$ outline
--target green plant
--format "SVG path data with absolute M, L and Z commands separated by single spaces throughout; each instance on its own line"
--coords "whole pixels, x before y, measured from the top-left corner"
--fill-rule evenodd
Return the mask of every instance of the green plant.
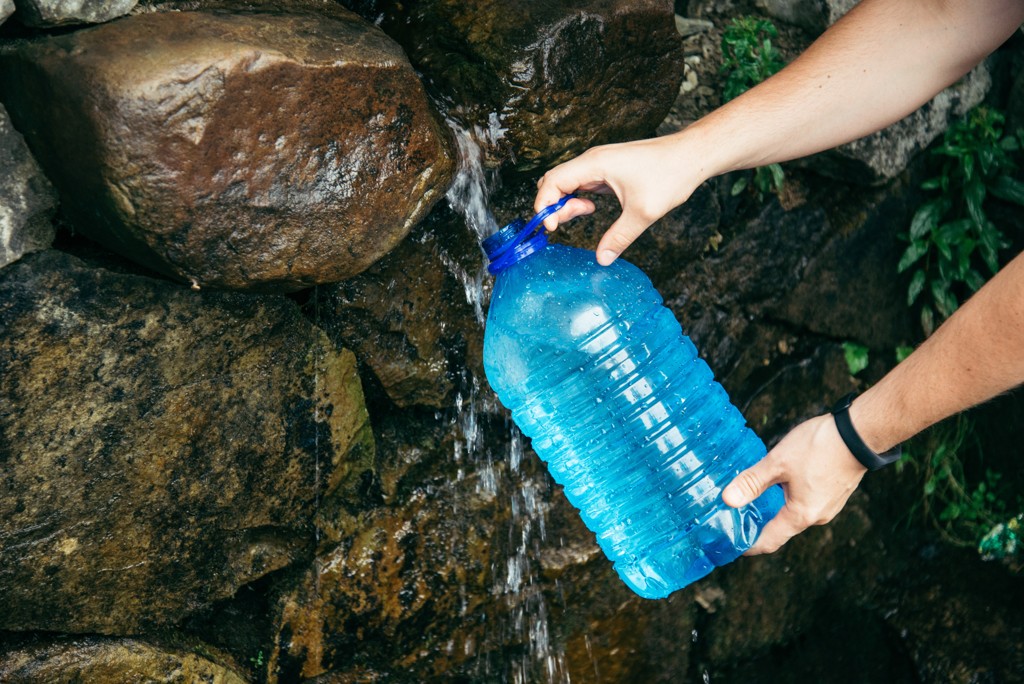
M 934 426 L 906 444 L 898 469 L 913 468 L 923 479 L 921 506 L 923 517 L 948 543 L 963 547 L 977 547 L 982 554 L 1000 558 L 1016 553 L 1017 523 L 1007 529 L 1008 508 L 1005 498 L 1008 493 L 1001 483 L 1002 474 L 986 468 L 983 475 L 972 484 L 964 467 L 964 462 L 980 460 L 980 450 L 971 420 L 962 414 Z
M 977 107 L 947 129 L 942 143 L 930 153 L 937 162 L 937 174 L 921 184 L 922 189 L 934 196 L 919 207 L 913 217 L 907 235 L 900 236 L 910 243 L 898 263 L 898 272 L 913 271 L 908 290 L 908 305 L 913 306 L 923 294 L 920 317 L 924 333 L 929 336 L 939 322 L 952 315 L 964 299 L 983 285 L 986 279 L 978 269 L 985 269 L 991 275 L 999 269 L 999 251 L 1009 244 L 1000 228 L 991 221 L 986 213 L 986 200 L 990 195 L 1024 206 L 1024 184 L 1011 176 L 1017 165 L 1010 154 L 1020 150 L 1019 136 L 1003 134 L 1004 115 L 989 107 Z
M 850 342 L 844 342 L 842 345 L 844 351 L 844 355 L 850 375 L 854 376 L 866 368 L 869 362 L 869 349 L 865 346 Z
M 719 72 L 724 76 L 723 91 L 723 101 L 728 102 L 779 71 L 785 64 L 780 53 L 771 41 L 779 34 L 773 23 L 765 19 L 748 16 L 742 16 L 733 19 L 724 29 L 721 41 L 723 61 Z M 785 176 L 783 169 L 777 163 L 755 168 L 753 175 L 753 187 L 759 198 L 769 192 L 778 193 L 783 188 Z M 731 192 L 733 196 L 740 194 L 750 185 L 749 176 L 743 175 L 732 185 Z

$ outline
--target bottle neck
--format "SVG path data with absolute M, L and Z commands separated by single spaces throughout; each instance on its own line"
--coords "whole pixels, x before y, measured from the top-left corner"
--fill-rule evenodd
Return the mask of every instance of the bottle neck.
M 483 246 L 490 263 L 487 269 L 492 275 L 496 275 L 543 248 L 548 244 L 547 236 L 544 230 L 531 234 L 523 229 L 528 225 L 523 219 L 517 219 L 484 241 Z
M 548 243 L 546 233 L 542 224 L 543 220 L 563 207 L 575 194 L 570 194 L 563 197 L 556 203 L 544 208 L 528 222 L 522 219 L 518 219 L 508 224 L 484 241 L 483 247 L 490 261 L 488 269 L 491 274 L 496 275 L 518 262 L 545 247 Z

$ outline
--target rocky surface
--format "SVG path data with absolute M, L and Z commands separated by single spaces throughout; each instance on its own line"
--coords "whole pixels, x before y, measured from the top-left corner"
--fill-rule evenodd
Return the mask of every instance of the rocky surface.
M 451 405 L 456 390 L 470 372 L 479 374 L 482 362 L 482 310 L 478 299 L 476 312 L 466 296 L 482 285 L 482 252 L 458 217 L 441 205 L 436 212 L 390 254 L 362 274 L 339 284 L 317 288 L 317 314 L 319 323 L 330 336 L 340 344 L 354 350 L 398 406 L 424 405 L 442 409 Z
M 849 11 L 853 6 L 857 4 L 857 0 L 757 0 L 756 5 L 770 16 L 779 20 L 802 27 L 814 35 L 818 35 Z
M 522 170 L 546 167 L 574 156 L 593 144 L 650 136 L 670 107 L 682 75 L 682 43 L 674 27 L 673 4 L 664 0 L 603 0 L 587 3 L 518 1 L 497 3 L 486 0 L 426 0 L 415 3 L 350 0 L 347 4 L 376 22 L 404 46 L 416 68 L 423 73 L 430 88 L 449 106 L 449 114 L 465 128 L 478 130 L 489 143 L 491 163 L 510 162 Z
M 354 15 L 335 16 L 171 12 L 139 15 L 100 27 L 27 43 L 0 58 L 0 95 L 62 196 L 65 212 L 85 232 L 114 250 L 197 286 L 267 290 L 290 290 L 356 275 L 396 245 L 445 191 L 452 169 L 446 138 L 434 116 L 419 81 L 397 44 Z M 48 94 L 61 92 L 59 107 Z
M 43 28 L 49 28 L 81 24 L 94 24 L 106 22 L 127 14 L 136 6 L 139 0 L 16 0 L 19 19 L 26 25 Z
M 26 146 L 22 137 L 13 127 L 5 109 L 0 104 L 0 269 L 28 253 L 48 248 L 53 240 L 55 231 L 51 221 L 56 207 L 56 195 Z
M 172 646 L 161 646 L 134 639 L 111 639 L 86 637 L 77 639 L 63 639 L 41 643 L 32 643 L 0 652 L 0 679 L 6 682 L 88 682 L 92 684 L 123 684 L 127 682 L 161 682 L 187 684 L 195 682 L 210 684 L 245 684 L 248 680 L 243 669 L 232 663 L 230 658 L 221 653 L 212 653 L 210 648 L 195 642 Z
M 28 255 L 0 273 L 0 681 L 492 682 L 855 682 L 1012 681 L 1021 664 L 1020 575 L 948 547 L 908 512 L 920 506 L 923 481 L 911 466 L 872 475 L 831 525 L 811 530 L 771 557 L 741 559 L 663 601 L 644 601 L 627 590 L 489 390 L 480 370 L 480 320 L 488 301 L 477 235 L 493 227 L 474 211 L 491 210 L 499 225 L 530 211 L 536 179 L 506 170 L 481 173 L 490 188 L 469 211 L 469 178 L 408 231 L 379 233 L 383 256 L 354 277 L 289 296 L 191 291 L 61 230 L 54 250 Z M 909 158 L 909 173 L 869 189 L 793 167 L 781 197 L 730 193 L 736 176 L 713 180 L 639 239 L 624 255 L 646 271 L 759 435 L 771 443 L 848 391 L 867 388 L 892 364 L 892 346 L 914 340 L 895 267 L 902 233 L 916 204 L 917 160 Z M 61 190 L 111 172 L 90 166 L 119 136 L 74 113 L 117 102 L 101 87 L 86 98 L 66 73 L 54 81 L 42 66 L 102 59 L 124 68 L 130 93 L 153 86 L 168 100 L 148 99 L 158 119 L 176 102 L 185 113 L 235 111 L 229 118 L 172 119 L 168 150 L 207 124 L 195 154 L 216 159 L 226 184 L 205 200 L 222 209 L 254 186 L 250 156 L 226 156 L 229 122 L 244 137 L 269 125 L 302 132 L 273 151 L 282 177 L 301 140 L 354 127 L 368 146 L 381 139 L 347 119 L 333 129 L 309 103 L 336 104 L 359 88 L 323 94 L 334 67 L 311 68 L 296 51 L 281 62 L 265 45 L 340 44 L 342 33 L 394 47 L 383 35 L 319 0 L 186 0 L 147 5 L 146 14 L 108 25 L 117 37 L 135 31 L 158 47 L 159 62 L 117 61 L 89 28 L 28 44 L 0 38 L 6 65 L 29 64 L 23 82 L 56 84 L 28 142 L 42 159 L 73 159 Z M 419 31 L 418 65 L 443 107 L 492 143 L 489 112 L 536 121 L 537 141 L 509 129 L 489 161 L 508 164 L 518 145 L 540 160 L 587 139 L 567 128 L 554 83 L 582 102 L 591 72 L 649 87 L 652 60 L 662 56 L 659 6 L 600 2 L 587 6 L 405 3 L 352 0 L 351 5 L 403 41 Z M 690 2 L 701 20 L 681 23 L 688 68 L 670 122 L 690 119 L 717 102 L 715 42 L 729 13 L 755 10 L 755 2 Z M 1018 405 L 980 429 L 1012 449 L 986 448 L 984 467 L 1004 459 L 1014 492 L 1024 487 L 1016 465 Z M 317 235 L 337 242 L 326 186 L 306 185 L 279 190 L 301 206 Z M 590 248 L 619 211 L 613 198 L 600 197 L 596 215 L 563 225 L 551 239 Z M 122 176 L 68 213 L 62 223 L 76 232 L 95 209 L 109 218 L 115 195 L 149 211 Z M 259 44 L 232 31 L 156 40 L 149 21 L 205 26 L 213 12 L 219 27 L 263 27 Z M 589 102 L 600 136 L 632 135 L 649 111 L 623 121 L 620 99 Z M 529 81 L 533 92 L 555 94 L 527 108 L 500 75 L 516 65 L 542 65 L 546 55 L 556 67 Z M 415 193 L 368 182 L 359 204 L 416 202 Z M 871 364 L 852 378 L 841 349 L 847 340 L 870 347 Z M 227 230 L 250 236 L 272 221 L 231 210 Z M 170 43 L 213 71 L 180 74 Z M 661 107 L 660 100 L 617 82 L 617 93 L 641 107 Z M 466 102 L 513 102 L 525 112 L 481 108 L 477 120 Z M 794 49 L 803 30 L 783 25 L 779 43 Z M 39 121 L 82 121 L 76 132 L 43 126 Z M 138 122 L 146 117 L 103 111 L 105 121 Z M 215 253 L 209 263 L 237 264 L 241 256 Z M 277 222 L 287 205 L 258 206 Z M 620 50 L 622 73 L 602 65 Z M 260 79 L 279 67 L 277 90 Z M 289 105 L 279 122 L 266 107 Z M 1019 214 L 992 214 L 1015 227 Z M 596 31 L 608 52 L 591 51 Z
M 372 465 L 373 450 L 353 355 L 332 348 L 287 299 L 236 294 L 197 294 L 170 284 L 98 268 L 57 252 L 42 252 L 0 271 L 0 517 L 0 629 L 127 634 L 172 623 L 263 575 L 310 557 L 314 547 L 315 512 L 332 496 L 349 497 L 349 504 Z
M 15 11 L 15 6 L 13 0 L 0 0 L 0 25 Z

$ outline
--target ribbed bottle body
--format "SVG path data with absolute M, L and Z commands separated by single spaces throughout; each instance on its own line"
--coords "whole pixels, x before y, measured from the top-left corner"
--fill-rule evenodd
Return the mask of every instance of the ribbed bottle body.
M 591 252 L 550 244 L 497 276 L 485 331 L 484 364 L 491 385 L 575 507 L 624 581 L 642 597 L 661 598 L 741 555 L 782 505 L 782 493 L 776 486 L 749 506 L 733 510 L 721 502 L 721 490 L 736 474 L 764 456 L 765 447 L 745 422 L 645 275 L 621 259 L 610 267 L 597 266 Z

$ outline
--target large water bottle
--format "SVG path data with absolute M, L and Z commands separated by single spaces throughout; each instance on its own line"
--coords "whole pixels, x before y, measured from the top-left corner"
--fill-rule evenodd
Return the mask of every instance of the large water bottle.
M 661 598 L 735 559 L 752 545 L 763 527 L 783 505 L 783 493 L 777 485 L 747 506 L 735 510 L 724 504 L 720 493 L 736 474 L 762 458 L 767 450 L 747 425 L 644 273 L 621 258 L 608 267 L 597 265 L 593 252 L 549 243 L 540 222 L 570 199 L 565 197 L 527 222 L 519 219 L 484 241 L 496 279 L 485 328 L 484 367 L 491 386 L 573 504 L 624 582 L 643 598 Z

